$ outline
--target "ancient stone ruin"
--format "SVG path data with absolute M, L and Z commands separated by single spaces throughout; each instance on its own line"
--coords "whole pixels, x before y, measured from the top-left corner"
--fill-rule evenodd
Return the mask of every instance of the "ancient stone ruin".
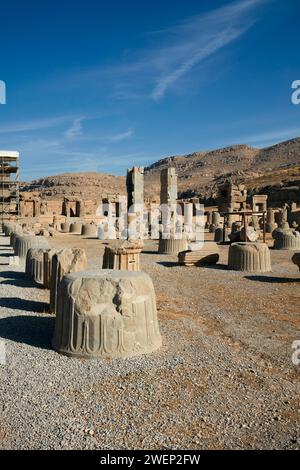
M 271 265 L 270 255 L 270 251 L 266 243 L 253 243 L 239 242 L 231 244 L 229 248 L 228 261 L 228 269 L 233 270 L 259 273 L 260 272 L 268 272 L 272 270 Z
M 64 277 L 59 287 L 53 343 L 54 349 L 63 354 L 80 358 L 106 357 L 110 358 L 134 356 L 153 352 L 161 346 L 161 336 L 158 328 L 155 294 L 151 279 L 146 273 L 108 270 L 90 271 L 76 273 L 72 273 Z
M 140 254 L 143 247 L 143 243 L 139 240 L 133 240 L 129 241 L 124 241 L 120 243 L 116 243 L 105 247 L 103 259 L 103 269 L 112 269 L 134 271 L 140 271 Z
M 85 252 L 83 249 L 75 248 L 70 249 L 62 249 L 52 256 L 51 278 L 50 291 L 50 313 L 56 313 L 57 299 L 58 291 L 60 283 L 64 276 L 71 272 L 84 271 L 87 267 L 87 260 Z
M 274 242 L 274 249 L 279 250 L 299 250 L 300 248 L 300 233 L 297 231 L 277 229 L 273 232 Z
M 219 249 L 218 245 L 214 242 L 206 241 L 203 245 L 199 247 L 197 243 L 190 245 L 189 250 L 183 251 L 178 254 L 178 261 L 180 265 L 189 266 L 199 266 L 207 264 L 216 264 L 219 259 Z

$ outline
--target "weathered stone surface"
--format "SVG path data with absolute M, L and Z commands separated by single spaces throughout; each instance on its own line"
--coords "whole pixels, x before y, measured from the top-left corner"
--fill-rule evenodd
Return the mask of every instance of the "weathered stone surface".
M 134 271 L 140 271 L 140 254 L 143 248 L 143 244 L 141 240 L 134 240 L 132 241 L 126 241 L 119 243 L 112 244 L 111 246 L 106 246 L 105 249 L 103 259 L 103 269 L 112 269 Z
M 299 269 L 300 272 L 300 252 L 296 252 L 293 256 L 292 259 L 293 263 L 297 265 Z
M 216 243 L 229 242 L 229 238 L 230 230 L 228 227 L 223 228 L 217 227 L 214 233 L 214 240 Z
M 273 232 L 275 239 L 273 248 L 279 250 L 296 250 L 300 249 L 300 234 L 299 232 L 290 230 L 288 231 L 277 229 L 279 230 L 277 230 Z
M 62 281 L 59 288 L 58 303 L 53 342 L 54 349 L 65 355 L 84 358 L 90 358 L 101 357 L 106 358 L 127 357 L 149 353 L 159 348 L 162 342 L 157 319 L 156 303 L 155 294 L 151 278 L 143 272 L 136 272 L 104 270 L 68 274 Z
M 12 266 L 19 266 L 20 264 L 20 260 L 18 256 L 10 256 L 8 257 L 9 265 Z
M 182 251 L 186 251 L 188 247 L 187 239 L 184 235 L 182 238 L 178 239 L 172 238 L 166 239 L 160 238 L 159 241 L 159 247 L 158 249 L 159 253 L 164 254 L 177 254 Z
M 70 233 L 79 234 L 81 234 L 82 227 L 82 223 L 76 222 L 77 223 L 72 223 L 70 226 Z
M 50 289 L 51 282 L 52 266 L 52 257 L 56 254 L 63 250 L 52 249 L 48 249 L 50 250 L 44 250 L 43 259 L 43 276 L 44 286 L 46 289 Z
M 28 277 L 33 279 L 37 283 L 43 285 L 44 272 L 43 265 L 44 249 L 38 248 L 30 248 L 27 252 L 25 269 L 25 273 Z
M 97 226 L 94 224 L 84 224 L 82 225 L 81 234 L 82 236 L 91 237 L 96 237 L 97 235 Z
M 219 212 L 215 211 L 213 212 L 212 213 L 212 222 L 209 227 L 209 231 L 210 233 L 214 233 L 217 228 L 221 228 L 221 217 Z
M 23 230 L 22 230 L 21 226 L 19 226 L 15 228 L 14 231 L 11 232 L 10 237 L 10 244 L 14 249 L 15 247 L 16 239 L 17 235 L 21 235 L 23 234 Z
M 259 238 L 260 232 L 253 227 L 248 225 L 246 229 L 246 241 L 249 242 L 256 242 Z M 245 229 L 243 226 L 240 231 L 232 231 L 229 235 L 230 240 L 233 242 L 244 242 L 245 240 Z
M 228 262 L 228 268 L 232 270 L 244 271 L 251 272 L 268 272 L 272 270 L 271 267 L 270 252 L 267 244 L 263 243 L 254 243 L 238 242 L 231 245 L 229 249 Z
M 64 233 L 69 233 L 70 231 L 70 225 L 72 225 L 68 222 L 63 222 L 65 223 L 61 223 L 61 232 Z
M 85 252 L 83 249 L 76 248 L 64 249 L 60 251 L 52 256 L 51 276 L 50 291 L 50 313 L 56 313 L 57 299 L 57 294 L 60 282 L 65 275 L 72 272 L 84 271 L 87 267 L 87 260 Z
M 161 204 L 176 204 L 177 200 L 177 178 L 178 180 L 176 169 L 172 167 L 167 167 L 169 168 L 162 169 L 160 175 L 161 184 L 160 201 Z
M 265 226 L 266 233 L 271 233 L 276 229 L 277 225 L 277 224 L 275 221 L 275 212 L 273 208 L 268 208 L 267 212 L 266 221 L 266 228 Z
M 48 240 L 41 236 L 23 235 L 17 235 L 16 237 L 14 250 L 16 255 L 20 257 L 20 259 L 25 259 L 27 254 L 27 251 L 31 248 L 43 248 L 45 249 L 50 248 Z
M 178 254 L 178 263 L 186 266 L 190 266 L 194 265 L 196 266 L 208 264 L 214 264 L 218 262 L 219 258 L 219 250 L 218 245 L 214 242 L 203 242 L 203 246 L 199 249 L 195 250 L 188 249 L 190 250 L 183 251 Z

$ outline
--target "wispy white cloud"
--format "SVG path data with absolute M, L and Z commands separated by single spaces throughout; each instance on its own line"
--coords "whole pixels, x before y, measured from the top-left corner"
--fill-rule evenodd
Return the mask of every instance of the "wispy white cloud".
M 74 119 L 72 124 L 70 128 L 69 128 L 65 131 L 64 135 L 67 139 L 71 139 L 77 136 L 83 135 L 82 134 L 82 123 L 85 118 L 84 117 L 80 117 L 75 119 Z
M 21 122 L 14 122 L 6 124 L 0 126 L 0 133 L 3 134 L 17 133 L 31 131 L 54 128 L 60 126 L 69 122 L 75 119 L 74 116 L 57 116 L 59 117 L 41 118 L 42 119 L 29 120 Z
M 271 0 L 238 0 L 217 9 L 196 15 L 162 30 L 153 32 L 145 35 L 148 42 L 138 50 L 126 50 L 126 56 L 116 63 L 106 66 L 100 66 L 72 73 L 64 77 L 60 77 L 55 86 L 64 86 L 71 89 L 84 86 L 95 87 L 115 99 L 133 101 L 144 99 L 161 100 L 169 90 L 174 89 L 182 80 L 193 72 L 202 78 L 206 68 L 210 66 L 209 59 L 214 59 L 219 51 L 223 50 L 231 43 L 239 38 L 251 28 L 257 20 L 257 10 L 260 5 Z
M 178 80 L 206 59 L 245 33 L 253 24 L 254 20 L 250 15 L 251 11 L 262 0 L 243 0 L 245 1 L 235 2 L 226 6 L 202 15 L 194 17 L 166 31 L 166 35 L 171 36 L 170 44 L 163 48 L 152 58 L 157 67 L 161 67 L 161 72 L 157 80 L 151 96 L 155 100 L 162 98 L 168 89 Z
M 131 128 L 128 129 L 128 130 L 122 133 L 116 134 L 112 136 L 107 140 L 110 140 L 112 142 L 119 142 L 128 139 L 134 134 L 134 130 Z

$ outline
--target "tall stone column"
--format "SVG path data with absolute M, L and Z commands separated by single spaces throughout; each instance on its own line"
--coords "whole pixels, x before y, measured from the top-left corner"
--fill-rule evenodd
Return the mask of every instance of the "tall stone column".
M 134 167 L 127 170 L 127 176 L 126 180 L 127 192 L 128 213 L 132 214 L 128 220 L 128 228 L 130 232 L 134 238 L 143 238 L 144 230 L 144 167 Z M 133 233 L 135 230 L 135 226 L 138 232 L 134 237 Z
M 266 232 L 268 233 L 272 233 L 275 228 L 277 227 L 277 223 L 275 223 L 275 212 L 273 208 L 269 208 L 267 209 L 266 222 Z

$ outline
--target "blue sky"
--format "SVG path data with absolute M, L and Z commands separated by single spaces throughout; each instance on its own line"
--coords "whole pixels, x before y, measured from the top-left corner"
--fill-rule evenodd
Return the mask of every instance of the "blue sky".
M 6 82 L 7 103 L 0 106 L 0 149 L 19 150 L 21 154 L 21 177 L 27 180 L 65 172 L 96 171 L 124 175 L 128 166 L 148 164 L 163 157 L 243 143 L 255 146 L 265 146 L 300 135 L 300 107 L 291 103 L 291 83 L 300 78 L 300 0 L 242 0 L 238 1 L 198 0 L 107 1 L 97 0 L 11 0 L 0 5 L 1 43 L 0 79 Z

